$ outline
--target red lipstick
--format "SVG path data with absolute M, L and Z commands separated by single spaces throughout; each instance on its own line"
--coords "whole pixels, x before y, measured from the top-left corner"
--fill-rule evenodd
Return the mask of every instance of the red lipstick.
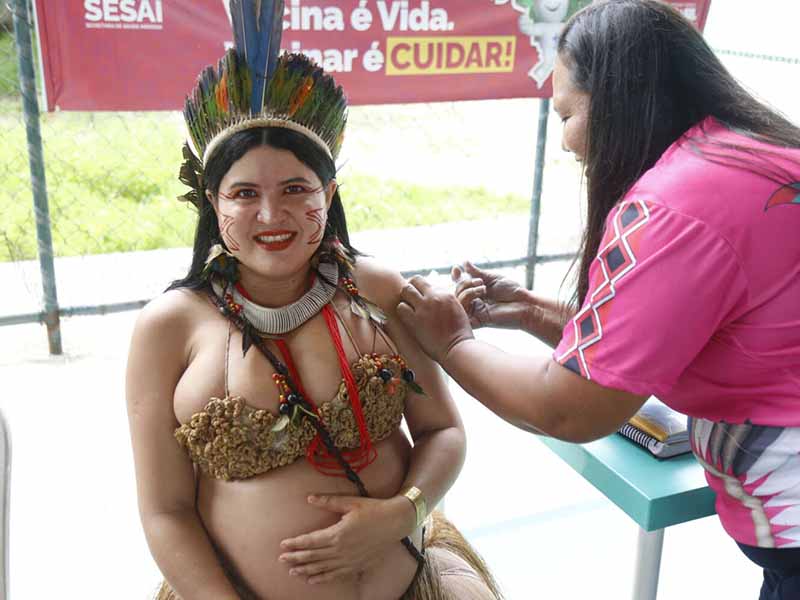
M 285 230 L 276 230 L 272 231 L 264 231 L 257 234 L 253 239 L 262 248 L 271 252 L 281 251 L 287 249 L 294 241 L 297 236 L 297 232 Z M 265 241 L 264 238 L 270 238 L 272 241 Z

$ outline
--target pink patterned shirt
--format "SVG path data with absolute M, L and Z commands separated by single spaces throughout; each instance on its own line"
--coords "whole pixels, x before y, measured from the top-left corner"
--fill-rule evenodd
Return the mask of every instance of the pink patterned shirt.
M 726 530 L 740 543 L 764 547 L 800 547 L 800 151 L 772 147 L 735 133 L 709 117 L 674 143 L 610 213 L 600 250 L 590 269 L 590 290 L 580 311 L 566 328 L 553 358 L 564 366 L 604 386 L 642 395 L 654 394 L 669 406 L 690 416 L 693 449 L 717 495 L 717 511 Z M 747 152 L 719 146 L 727 142 L 747 147 Z M 698 155 L 697 149 L 716 156 L 710 160 Z

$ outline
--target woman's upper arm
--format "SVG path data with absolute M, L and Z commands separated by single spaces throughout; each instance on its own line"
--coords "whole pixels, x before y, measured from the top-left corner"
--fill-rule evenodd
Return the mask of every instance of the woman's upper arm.
M 168 292 L 144 308 L 137 320 L 132 337 L 126 372 L 126 398 L 136 474 L 140 513 L 143 517 L 149 514 L 186 510 L 194 506 L 194 472 L 190 461 L 174 439 L 173 433 L 178 424 L 174 411 L 173 400 L 175 389 L 187 363 L 189 328 L 187 305 L 191 300 L 187 292 Z
M 454 402 L 449 392 L 446 379 L 440 367 L 426 355 L 396 316 L 395 309 L 400 299 L 400 293 L 406 281 L 399 273 L 377 266 L 374 262 L 360 259 L 358 263 L 358 276 L 359 286 L 365 297 L 376 303 L 387 316 L 387 332 L 408 365 L 415 375 L 415 380 L 424 391 L 424 395 L 418 394 L 409 388 L 405 411 L 405 416 L 411 435 L 415 438 L 430 431 L 454 427 L 463 430 L 463 425 Z
M 584 443 L 595 440 L 615 432 L 635 414 L 647 399 L 648 395 L 640 395 L 609 387 L 604 386 L 580 376 L 551 359 L 547 362 L 545 374 L 540 386 L 547 390 L 547 403 L 550 421 L 556 425 L 545 433 L 557 438 L 575 443 Z

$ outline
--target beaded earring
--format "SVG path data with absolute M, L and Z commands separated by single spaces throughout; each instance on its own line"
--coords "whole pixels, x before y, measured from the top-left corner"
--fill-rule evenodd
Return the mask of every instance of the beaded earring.
M 211 247 L 209 254 L 202 272 L 202 276 L 207 280 L 213 276 L 218 275 L 227 282 L 234 285 L 239 279 L 239 275 L 238 260 L 221 245 L 218 243 Z
M 326 233 L 312 260 L 312 264 L 315 268 L 321 262 L 330 262 L 339 265 L 341 273 L 350 273 L 355 267 L 353 259 L 336 234 L 326 229 Z

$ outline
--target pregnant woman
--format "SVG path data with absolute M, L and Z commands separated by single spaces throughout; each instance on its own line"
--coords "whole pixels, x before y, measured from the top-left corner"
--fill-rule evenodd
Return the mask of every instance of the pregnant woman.
M 154 558 L 166 579 L 158 598 L 284 600 L 313 597 L 317 600 L 499 598 L 489 572 L 459 533 L 441 515 L 428 513 L 456 479 L 465 457 L 464 431 L 441 373 L 394 316 L 404 282 L 401 276 L 361 257 L 350 244 L 334 170 L 346 120 L 346 102 L 341 88 L 306 56 L 278 55 L 282 2 L 231 1 L 235 43 L 215 68 L 205 69 L 184 110 L 191 144 L 185 147 L 181 180 L 193 188 L 185 197 L 199 210 L 192 265 L 187 275 L 143 310 L 133 334 L 128 366 L 127 395 L 142 524 Z M 411 440 L 399 427 L 404 418 Z

